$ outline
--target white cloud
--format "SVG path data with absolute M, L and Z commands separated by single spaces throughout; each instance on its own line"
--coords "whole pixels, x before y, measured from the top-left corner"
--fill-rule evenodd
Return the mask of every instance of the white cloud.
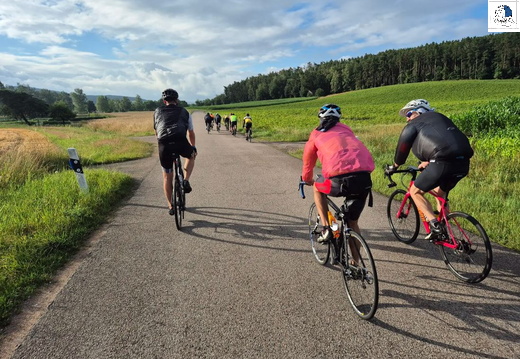
M 281 68 L 296 67 L 303 63 L 360 56 L 367 52 L 396 48 L 417 46 L 426 43 L 487 34 L 487 14 L 484 10 L 479 18 L 468 13 L 476 6 L 473 1 L 464 0 L 458 2 L 439 0 L 434 4 L 425 0 L 403 0 L 391 2 L 376 0 L 357 2 L 338 0 L 319 2 L 286 0 L 254 2 L 243 0 L 224 0 L 219 2 L 203 0 L 157 2 L 142 0 L 114 0 L 102 2 L 98 0 L 13 0 L 0 2 L 0 80 L 5 84 L 25 83 L 31 86 L 69 92 L 80 87 L 89 95 L 113 94 L 156 99 L 164 87 L 174 87 L 188 101 L 213 97 L 223 92 L 224 86 L 247 77 Z M 112 48 L 102 48 L 100 40 L 106 40 Z

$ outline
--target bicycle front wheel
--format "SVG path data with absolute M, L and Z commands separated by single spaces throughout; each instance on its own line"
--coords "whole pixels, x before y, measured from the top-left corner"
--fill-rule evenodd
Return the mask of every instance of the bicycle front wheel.
M 322 265 L 326 264 L 329 258 L 330 254 L 330 242 L 326 243 L 320 243 L 316 241 L 321 232 L 320 230 L 322 227 L 315 203 L 313 203 L 310 208 L 309 213 L 308 219 L 309 231 L 309 237 L 311 244 L 312 250 L 316 260 Z
M 448 224 L 446 228 L 449 237 L 452 238 L 457 245 L 454 249 L 439 244 L 440 251 L 445 263 L 452 273 L 458 278 L 469 283 L 476 283 L 480 282 L 486 278 L 491 270 L 492 262 L 492 250 L 490 241 L 485 230 L 477 220 L 468 214 L 460 212 L 453 212 L 448 215 Z
M 373 258 L 367 243 L 361 235 L 351 230 L 350 233 L 344 232 L 345 239 L 343 242 L 340 258 L 341 270 L 345 288 L 349 301 L 357 315 L 366 320 L 370 319 L 374 316 L 378 306 L 379 293 L 377 272 Z
M 172 201 L 175 211 L 175 221 L 177 229 L 181 230 L 182 226 L 182 222 L 184 215 L 184 192 L 181 187 L 182 185 L 178 179 L 174 179 L 174 185 L 172 197 Z
M 409 244 L 415 241 L 419 233 L 420 225 L 420 219 L 417 207 L 410 196 L 405 201 L 404 199 L 407 192 L 401 189 L 398 189 L 391 194 L 387 206 L 387 216 L 392 231 L 395 237 L 400 241 L 404 243 Z

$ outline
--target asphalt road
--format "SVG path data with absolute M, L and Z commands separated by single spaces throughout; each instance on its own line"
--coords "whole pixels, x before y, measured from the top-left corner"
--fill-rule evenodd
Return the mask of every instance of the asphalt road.
M 187 195 L 188 206 L 183 231 L 177 231 L 172 217 L 168 215 L 162 191 L 161 169 L 156 156 L 115 166 L 133 175 L 140 183 L 136 192 L 93 237 L 85 249 L 41 296 L 29 302 L 21 316 L 17 317 L 2 344 L 4 358 L 344 358 L 520 358 L 520 267 L 518 254 L 494 245 L 494 265 L 490 276 L 480 284 L 472 285 L 459 281 L 447 270 L 436 248 L 426 240 L 419 239 L 412 245 L 399 244 L 391 234 L 385 215 L 386 197 L 375 195 L 373 208 L 366 208 L 360 223 L 375 257 L 380 281 L 380 304 L 375 318 L 369 322 L 358 319 L 349 305 L 338 269 L 315 263 L 307 238 L 306 217 L 312 198 L 300 199 L 297 188 L 302 162 L 267 144 L 246 142 L 242 136 L 233 137 L 225 131 L 206 134 L 201 114 L 195 114 L 198 155 L 192 181 L 193 192 Z

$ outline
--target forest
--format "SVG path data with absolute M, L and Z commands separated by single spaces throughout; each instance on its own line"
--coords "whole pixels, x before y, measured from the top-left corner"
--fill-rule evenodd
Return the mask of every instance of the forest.
M 318 64 L 310 63 L 303 67 L 285 69 L 281 71 L 247 78 L 224 87 L 224 93 L 212 99 L 196 101 L 195 105 L 204 106 L 253 101 L 312 96 L 323 96 L 350 91 L 390 85 L 431 81 L 470 79 L 520 79 L 520 33 L 502 33 L 478 37 L 469 37 L 460 40 L 426 44 L 419 47 L 384 51 L 377 54 L 367 54 L 361 57 L 339 60 L 332 60 Z

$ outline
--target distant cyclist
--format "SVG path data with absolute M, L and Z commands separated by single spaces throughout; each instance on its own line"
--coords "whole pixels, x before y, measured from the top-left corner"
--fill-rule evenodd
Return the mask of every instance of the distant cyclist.
M 358 220 L 364 208 L 367 197 L 371 194 L 372 181 L 371 174 L 375 167 L 373 159 L 368 149 L 356 136 L 350 127 L 340 122 L 341 112 L 340 107 L 334 104 L 328 104 L 320 108 L 318 115 L 320 122 L 317 128 L 312 131 L 304 148 L 303 157 L 302 180 L 310 185 L 314 185 L 314 199 L 323 227 L 321 234 L 317 238 L 317 242 L 326 242 L 332 239 L 333 234 L 328 219 L 328 210 L 327 195 L 334 197 L 346 196 L 353 201 L 349 206 L 349 215 L 347 219 L 349 227 L 360 234 Z M 318 175 L 316 181 L 313 178 L 313 171 L 318 158 L 322 165 L 322 175 Z M 371 205 L 371 197 L 368 204 Z
M 216 113 L 215 116 L 215 122 L 217 127 L 217 131 L 220 131 L 221 123 L 221 119 L 222 119 L 220 114 Z
M 224 117 L 224 122 L 227 130 L 229 130 L 230 124 L 230 119 L 229 115 L 226 115 L 225 119 Z
M 246 134 L 251 129 L 253 124 L 252 119 L 249 114 L 250 113 L 247 113 L 243 120 L 242 128 L 246 127 L 245 128 Z M 247 140 L 247 135 L 246 138 Z
M 212 120 L 213 120 L 210 113 L 209 112 L 204 116 L 205 126 L 205 127 L 209 134 L 209 130 L 212 125 Z
M 230 131 L 233 132 L 231 133 L 236 132 L 238 119 L 236 115 L 233 113 L 231 113 L 229 117 L 230 117 Z
M 386 172 L 391 173 L 405 162 L 411 150 L 420 161 L 419 167 L 424 169 L 410 189 L 411 196 L 418 208 L 425 216 L 430 225 L 431 235 L 438 235 L 442 230 L 433 211 L 432 205 L 423 195 L 432 189 L 441 197 L 446 198 L 447 192 L 454 188 L 459 181 L 469 173 L 470 159 L 474 153 L 466 136 L 456 126 L 451 119 L 437 112 L 430 106 L 429 102 L 423 99 L 417 99 L 409 102 L 399 111 L 399 115 L 407 118 L 407 124 L 402 131 L 397 144 L 393 166 L 387 167 Z
M 190 193 L 192 190 L 189 180 L 194 167 L 194 162 L 197 152 L 195 145 L 195 135 L 192 118 L 189 112 L 184 108 L 178 105 L 178 92 L 172 89 L 167 89 L 162 92 L 162 98 L 165 105 L 157 108 L 154 113 L 154 128 L 156 137 L 158 141 L 159 155 L 160 161 L 163 171 L 163 185 L 164 193 L 168 203 L 169 211 L 170 216 L 174 214 L 174 209 L 171 202 L 173 187 L 173 152 L 185 158 L 186 158 L 184 165 L 185 172 L 183 186 L 186 193 Z

